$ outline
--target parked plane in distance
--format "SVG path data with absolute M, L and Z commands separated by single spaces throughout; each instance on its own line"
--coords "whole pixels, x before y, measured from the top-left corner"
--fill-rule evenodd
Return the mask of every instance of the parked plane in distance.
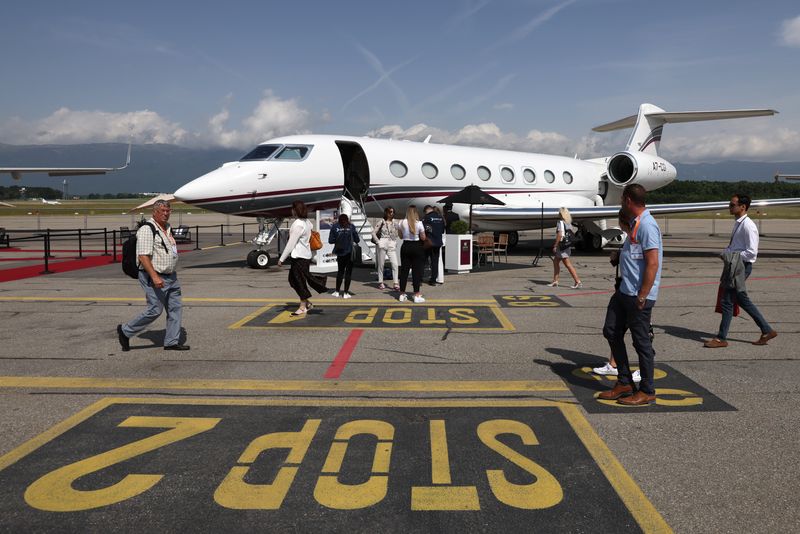
M 328 209 L 348 205 L 360 207 L 368 216 L 381 217 L 384 205 L 391 204 L 402 213 L 404 206 L 432 204 L 472 183 L 505 202 L 504 206 L 476 206 L 472 213 L 473 230 L 509 232 L 511 245 L 518 241 L 518 231 L 554 226 L 561 206 L 569 208 L 584 245 L 594 250 L 621 236 L 619 229 L 605 229 L 605 218 L 616 221 L 622 190 L 627 184 L 638 183 L 650 191 L 664 186 L 676 179 L 676 168 L 657 154 L 664 124 L 775 115 L 776 111 L 769 109 L 669 112 L 650 104 L 641 104 L 638 114 L 594 128 L 598 133 L 633 127 L 626 149 L 610 156 L 585 160 L 561 156 L 430 143 L 330 135 L 296 135 L 264 141 L 238 161 L 229 162 L 181 187 L 175 194 L 176 199 L 221 213 L 262 218 L 261 232 L 254 242 L 258 248 L 247 259 L 252 266 L 265 267 L 269 259 L 264 250 L 277 231 L 278 222 L 291 215 L 291 201 L 302 200 L 312 209 Z M 651 205 L 650 210 L 654 215 L 725 209 L 728 199 L 716 202 Z M 800 204 L 800 198 L 753 201 L 753 206 Z M 468 206 L 456 205 L 453 209 L 465 220 Z M 267 217 L 276 221 L 270 230 L 263 223 Z
M 68 167 L 0 167 L 0 174 L 9 172 L 14 180 L 20 180 L 23 174 L 42 173 L 46 173 L 50 176 L 68 176 L 91 175 L 100 175 L 110 172 L 122 170 L 128 167 L 131 161 L 131 145 L 129 142 L 125 164 L 121 167 L 111 168 L 83 167 L 72 168 Z
M 61 204 L 60 201 L 56 200 L 49 200 L 42 198 L 41 201 L 43 204 L 54 205 L 59 205 Z

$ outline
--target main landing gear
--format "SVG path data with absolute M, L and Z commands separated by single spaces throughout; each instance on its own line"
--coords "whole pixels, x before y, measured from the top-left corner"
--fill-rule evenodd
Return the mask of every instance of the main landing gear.
M 265 218 L 259 216 L 258 220 L 259 226 L 259 233 L 252 241 L 256 246 L 256 250 L 252 250 L 247 257 L 247 263 L 249 267 L 256 269 L 266 269 L 269 265 L 272 259 L 269 253 L 266 249 L 277 234 L 280 225 L 284 219 L 276 219 L 272 220 L 272 224 L 268 225 Z

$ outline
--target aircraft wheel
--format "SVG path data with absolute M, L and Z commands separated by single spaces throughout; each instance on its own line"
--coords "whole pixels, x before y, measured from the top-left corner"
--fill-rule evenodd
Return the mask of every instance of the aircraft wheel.
M 247 258 L 247 262 L 250 267 L 256 269 L 265 269 L 268 267 L 270 260 L 269 254 L 265 251 L 253 250 L 248 254 Z
M 519 242 L 519 235 L 518 231 L 513 231 L 509 232 L 509 237 L 508 246 L 509 248 L 513 248 L 517 246 Z

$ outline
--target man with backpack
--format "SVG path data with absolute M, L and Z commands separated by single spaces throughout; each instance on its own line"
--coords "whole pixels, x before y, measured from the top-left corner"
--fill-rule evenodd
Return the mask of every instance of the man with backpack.
M 177 247 L 168 222 L 171 212 L 170 204 L 164 200 L 159 200 L 154 204 L 152 217 L 139 228 L 136 234 L 136 254 L 139 266 L 138 279 L 145 294 L 147 308 L 133 320 L 117 326 L 118 339 L 123 351 L 130 350 L 130 338 L 157 319 L 166 306 L 167 312 L 167 322 L 164 343 L 164 350 L 189 350 L 190 346 L 180 343 L 182 307 L 181 290 L 176 271 L 178 256 Z

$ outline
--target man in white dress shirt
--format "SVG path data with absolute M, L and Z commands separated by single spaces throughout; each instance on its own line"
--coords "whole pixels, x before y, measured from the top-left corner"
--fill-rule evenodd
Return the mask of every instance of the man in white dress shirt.
M 744 266 L 744 279 L 749 278 L 758 253 L 759 237 L 757 226 L 747 214 L 751 201 L 750 196 L 738 194 L 732 197 L 729 204 L 729 211 L 736 219 L 729 244 L 720 256 L 724 259 L 727 253 L 738 253 Z M 733 316 L 733 304 L 735 300 L 739 307 L 748 313 L 761 330 L 761 336 L 751 344 L 758 345 L 766 345 L 769 340 L 775 338 L 777 334 L 762 315 L 756 306 L 750 300 L 745 287 L 740 288 L 732 283 L 725 286 L 721 301 L 722 317 L 717 336 L 705 342 L 704 346 L 708 348 L 722 348 L 728 346 L 727 336 Z M 735 265 L 728 268 L 735 270 Z

